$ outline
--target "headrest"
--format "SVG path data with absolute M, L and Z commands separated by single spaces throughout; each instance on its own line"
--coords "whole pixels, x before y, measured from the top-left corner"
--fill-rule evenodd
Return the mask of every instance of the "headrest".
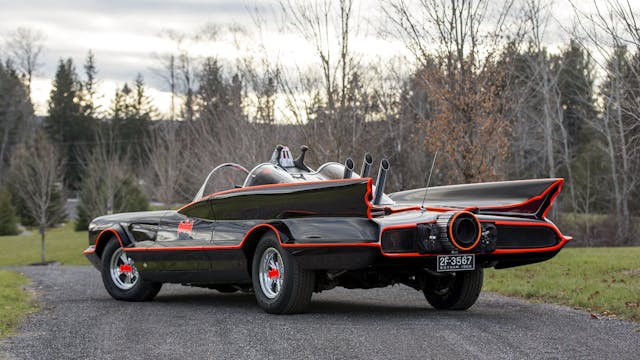
M 284 146 L 280 152 L 280 155 L 278 160 L 280 165 L 284 168 L 290 168 L 295 167 L 294 161 L 291 153 L 288 147 Z

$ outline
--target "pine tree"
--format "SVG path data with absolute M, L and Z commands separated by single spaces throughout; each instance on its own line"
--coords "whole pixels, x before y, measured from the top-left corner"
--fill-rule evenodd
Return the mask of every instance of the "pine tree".
M 593 92 L 593 86 L 594 82 L 591 66 L 588 55 L 576 40 L 572 39 L 569 45 L 556 60 L 555 66 L 559 67 L 558 82 L 558 87 L 563 109 L 563 117 L 564 125 L 568 132 L 569 138 L 569 145 L 572 151 L 581 141 L 580 137 L 583 129 L 586 122 L 594 119 L 596 115 Z
M 111 131 L 117 140 L 118 144 L 117 148 L 120 155 L 128 154 L 136 161 L 144 161 L 145 152 L 144 149 L 144 141 L 150 137 L 150 121 L 157 116 L 157 110 L 153 105 L 151 97 L 147 94 L 147 90 L 142 75 L 138 74 L 132 89 L 126 82 L 121 89 L 117 89 L 111 105 Z
M 86 56 L 84 67 L 86 80 L 83 83 L 83 91 L 82 110 L 84 115 L 86 116 L 95 118 L 99 107 L 95 103 L 97 95 L 98 86 L 98 82 L 96 78 L 97 74 L 97 70 L 95 64 L 95 57 L 91 49 Z
M 82 89 L 82 84 L 78 79 L 72 60 L 60 60 L 53 83 L 49 101 L 49 116 L 45 119 L 44 127 L 50 138 L 61 151 L 65 165 L 65 174 L 64 178 L 66 186 L 73 190 L 77 190 L 82 176 L 79 155 L 89 149 L 94 137 L 97 125 L 97 120 L 85 114 L 86 109 L 82 106 L 84 95 Z

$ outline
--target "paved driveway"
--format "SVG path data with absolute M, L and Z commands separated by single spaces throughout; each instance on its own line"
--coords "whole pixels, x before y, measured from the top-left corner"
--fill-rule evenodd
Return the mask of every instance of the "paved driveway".
M 50 266 L 17 268 L 33 280 L 42 304 L 42 311 L 29 317 L 17 335 L 0 343 L 0 358 L 17 359 L 281 359 L 388 359 L 518 359 L 547 358 L 640 359 L 640 324 L 607 319 L 595 320 L 587 313 L 559 306 L 529 303 L 492 294 L 483 294 L 476 305 L 466 312 L 436 311 L 429 306 L 421 293 L 403 286 L 369 290 L 334 289 L 314 296 L 308 314 L 280 316 L 266 314 L 259 309 L 250 294 L 222 294 L 212 290 L 166 285 L 154 301 L 147 303 L 128 303 L 112 300 L 103 288 L 98 271 L 88 266 Z

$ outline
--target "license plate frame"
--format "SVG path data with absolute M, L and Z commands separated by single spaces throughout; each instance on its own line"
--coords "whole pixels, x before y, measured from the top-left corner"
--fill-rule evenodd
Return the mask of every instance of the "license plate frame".
M 475 270 L 475 254 L 452 254 L 448 255 L 437 255 L 437 263 L 436 272 L 449 272 L 466 271 L 470 271 Z

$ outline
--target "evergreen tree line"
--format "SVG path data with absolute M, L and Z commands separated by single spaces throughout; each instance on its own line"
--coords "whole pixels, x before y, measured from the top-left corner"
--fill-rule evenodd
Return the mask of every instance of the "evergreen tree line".
M 415 55 L 415 67 L 406 76 L 391 62 L 365 63 L 352 47 L 350 30 L 359 19 L 349 12 L 351 1 L 341 0 L 338 5 L 326 8 L 327 15 L 346 24 L 335 38 L 336 49 L 322 46 L 321 31 L 302 31 L 319 25 L 302 5 L 282 7 L 289 12 L 290 23 L 317 51 L 318 67 L 294 71 L 272 59 L 247 57 L 229 65 L 214 57 L 197 57 L 182 47 L 161 59 L 158 71 L 171 94 L 171 113 L 162 115 L 154 108 L 142 75 L 117 89 L 107 110 L 96 106 L 99 72 L 94 55 L 87 54 L 80 77 L 71 58 L 59 61 L 48 104 L 48 116 L 37 122 L 29 97 L 27 76 L 8 59 L 0 68 L 1 180 L 7 190 L 0 192 L 0 211 L 8 214 L 2 219 L 21 218 L 24 224 L 40 224 L 24 211 L 12 175 L 21 165 L 20 146 L 26 150 L 48 141 L 58 154 L 63 168 L 51 204 L 67 196 L 79 197 L 77 229 L 83 229 L 93 217 L 112 212 L 146 210 L 152 198 L 168 209 L 191 199 L 208 173 L 217 163 L 236 162 L 248 168 L 267 160 L 275 144 L 309 144 L 308 161 L 313 168 L 327 161 L 343 162 L 348 155 L 359 162 L 365 151 L 390 159 L 392 166 L 387 192 L 424 186 L 434 153 L 439 153 L 431 185 L 562 176 L 567 180 L 551 216 L 585 245 L 638 245 L 636 221 L 640 211 L 637 181 L 640 169 L 640 41 L 618 41 L 623 35 L 610 33 L 611 45 L 598 49 L 583 38 L 575 37 L 552 53 L 540 41 L 540 2 L 528 2 L 519 19 L 528 30 L 490 43 L 491 33 L 482 33 L 487 26 L 462 27 L 453 15 L 450 25 L 461 30 L 436 33 L 418 19 L 433 19 L 470 10 L 466 7 L 423 8 L 431 17 L 403 11 L 403 2 L 385 1 L 386 14 L 396 22 L 395 32 Z M 0 229 L 16 230 L 0 223 Z

